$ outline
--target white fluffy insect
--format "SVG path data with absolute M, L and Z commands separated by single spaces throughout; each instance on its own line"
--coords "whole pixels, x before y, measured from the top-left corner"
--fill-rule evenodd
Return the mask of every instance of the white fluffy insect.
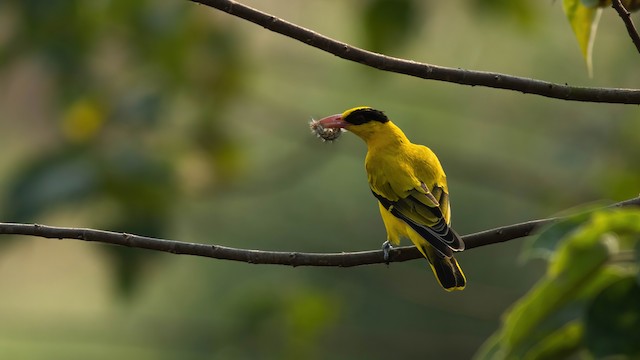
M 324 141 L 333 141 L 337 139 L 341 136 L 345 129 L 337 128 L 324 128 L 317 120 L 311 119 L 309 125 L 313 133 L 315 133 L 318 137 Z

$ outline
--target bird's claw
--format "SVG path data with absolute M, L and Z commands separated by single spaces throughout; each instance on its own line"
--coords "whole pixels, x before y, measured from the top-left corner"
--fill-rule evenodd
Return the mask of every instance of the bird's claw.
M 382 246 L 383 256 L 384 260 L 387 265 L 389 265 L 390 253 L 390 252 L 393 248 L 389 241 L 388 240 L 384 242 Z

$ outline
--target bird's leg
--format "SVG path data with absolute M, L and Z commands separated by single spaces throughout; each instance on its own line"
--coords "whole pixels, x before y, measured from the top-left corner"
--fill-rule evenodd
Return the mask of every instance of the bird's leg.
M 389 265 L 390 252 L 393 248 L 389 240 L 387 240 L 382 244 L 383 256 L 384 259 L 387 265 Z

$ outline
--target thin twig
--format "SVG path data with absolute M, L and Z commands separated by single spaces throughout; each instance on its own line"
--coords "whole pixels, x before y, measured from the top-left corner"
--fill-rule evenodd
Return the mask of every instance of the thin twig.
M 482 86 L 510 90 L 564 100 L 606 103 L 640 104 L 640 90 L 636 89 L 579 87 L 514 76 L 505 74 L 444 67 L 397 58 L 391 57 L 361 49 L 332 39 L 328 37 L 231 0 L 188 0 L 214 8 L 264 27 L 269 30 L 299 41 L 347 60 L 354 61 L 378 69 L 407 75 L 420 78 L 442 81 L 474 86 Z
M 612 7 L 616 10 L 623 21 L 626 27 L 627 31 L 637 50 L 640 54 L 640 37 L 631 18 L 630 13 L 624 6 L 620 0 L 612 0 Z
M 295 266 L 325 266 L 350 267 L 363 265 L 385 263 L 383 252 L 379 250 L 343 253 L 318 253 L 284 252 L 241 249 L 209 244 L 191 243 L 92 229 L 55 227 L 35 224 L 0 223 L 0 234 L 27 235 L 57 239 L 72 239 L 97 242 L 144 249 L 180 254 L 238 261 L 256 264 L 271 264 Z M 550 218 L 525 222 L 488 230 L 473 234 L 462 236 L 467 250 L 479 247 L 503 242 L 528 236 L 541 227 L 558 220 L 558 218 Z M 390 262 L 401 262 L 423 257 L 414 246 L 395 247 L 390 254 Z M 640 206 L 640 197 L 612 205 L 611 207 Z

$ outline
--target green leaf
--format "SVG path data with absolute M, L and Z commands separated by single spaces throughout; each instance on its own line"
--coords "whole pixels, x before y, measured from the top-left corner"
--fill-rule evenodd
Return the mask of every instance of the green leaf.
M 640 231 L 640 212 L 636 209 L 617 209 L 579 214 L 559 222 L 548 229 L 531 249 L 544 249 L 551 254 L 547 274 L 527 295 L 517 302 L 504 318 L 502 330 L 479 351 L 478 359 L 493 358 L 498 354 L 505 358 L 539 358 L 554 352 L 561 353 L 573 351 L 579 344 L 578 340 L 571 344 L 558 342 L 555 338 L 558 333 L 568 332 L 578 339 L 579 329 L 570 327 L 571 323 L 580 320 L 589 301 L 604 288 L 620 278 L 618 268 L 606 267 L 611 254 L 619 251 L 618 234 L 636 233 Z
M 612 284 L 603 290 L 593 301 L 587 309 L 585 336 L 585 344 L 592 354 L 598 358 L 614 355 L 626 355 L 633 358 L 640 356 L 640 288 L 636 276 L 629 276 Z
M 504 317 L 502 328 L 485 342 L 473 358 L 477 359 L 518 359 L 522 358 L 537 359 L 557 358 L 563 354 L 567 355 L 575 350 L 580 344 L 582 327 L 577 328 L 576 322 L 580 322 L 587 306 L 592 298 L 606 287 L 622 278 L 620 272 L 612 268 L 606 268 L 595 276 L 586 284 L 572 292 L 565 292 L 566 299 L 557 302 L 557 298 L 545 298 L 552 293 L 551 279 L 545 278 L 528 294 L 517 303 Z M 516 348 L 511 346 L 508 342 L 516 326 L 526 326 L 531 325 L 526 336 L 520 338 Z M 547 301 L 556 301 L 556 306 L 545 307 L 553 310 L 543 317 L 539 316 L 541 310 L 547 305 Z
M 580 0 L 563 0 L 563 9 L 568 20 L 573 30 L 586 63 L 587 68 L 590 78 L 593 72 L 592 67 L 592 55 L 593 45 L 602 9 L 585 6 Z
M 504 358 L 504 349 L 502 343 L 503 336 L 502 332 L 496 332 L 487 339 L 481 346 L 473 357 L 474 360 L 480 360 L 485 359 L 489 360 L 496 359 L 500 359 Z
M 603 246 L 596 246 L 590 251 L 582 251 L 576 252 L 576 257 L 585 256 L 591 258 L 591 266 L 581 266 L 576 263 L 573 269 L 557 277 L 547 276 L 531 291 L 515 305 L 513 309 L 504 319 L 503 332 L 503 345 L 509 358 L 521 358 L 526 354 L 535 350 L 539 343 L 548 337 L 556 330 L 579 317 L 585 304 L 581 299 L 592 294 L 617 278 L 612 273 L 602 273 L 598 277 L 598 272 L 605 263 L 608 257 Z
M 581 227 L 590 217 L 603 224 L 597 225 L 600 229 L 599 231 L 616 231 L 622 233 L 635 233 L 640 231 L 640 225 L 637 224 L 640 220 L 640 210 L 635 209 L 595 210 L 593 206 L 578 208 L 579 213 L 564 217 L 543 229 L 535 236 L 528 239 L 523 248 L 521 256 L 521 260 L 527 260 L 535 258 L 541 258 L 547 260 L 551 258 L 564 238 Z M 622 238 L 622 242 L 626 244 L 628 239 Z M 632 241 L 637 240 L 637 236 L 632 238 Z M 602 209 L 602 205 L 593 205 L 601 207 Z M 604 215 L 593 215 L 595 214 L 606 214 Z
M 600 270 L 606 263 L 609 256 L 609 248 L 600 241 L 600 233 L 594 232 L 590 223 L 571 234 L 560 245 L 555 256 L 551 260 L 547 275 L 537 283 L 530 292 L 517 302 L 504 318 L 500 336 L 501 352 L 508 358 L 521 358 L 531 351 L 535 351 L 536 344 L 549 336 L 555 331 L 579 316 L 581 304 L 574 301 L 584 295 L 585 292 L 593 291 L 589 285 L 594 281 L 608 283 L 608 277 L 604 280 L 605 275 L 598 276 Z M 489 346 L 485 350 L 497 351 Z M 478 358 L 489 358 L 482 354 Z
M 584 330 L 583 324 L 579 321 L 572 321 L 552 333 L 542 341 L 524 357 L 525 360 L 550 359 L 556 359 L 565 358 L 578 350 L 581 344 Z
M 601 231 L 609 231 L 624 234 L 628 233 L 635 234 L 640 233 L 640 208 L 636 207 L 629 207 L 606 211 L 602 211 L 594 214 L 593 223 L 599 227 Z
M 581 345 L 580 341 L 585 310 L 592 300 L 606 288 L 628 274 L 628 269 L 608 265 L 611 255 L 620 251 L 620 239 L 635 241 L 625 245 L 638 245 L 640 230 L 640 210 L 635 208 L 611 209 L 588 213 L 579 214 L 550 227 L 535 248 L 545 248 L 552 253 L 546 275 L 504 315 L 502 328 L 485 343 L 476 355 L 476 359 L 493 359 L 497 358 L 516 359 L 554 358 L 574 352 Z M 552 238 L 555 236 L 564 238 L 561 240 Z M 633 304 L 640 304 L 640 298 Z M 567 336 L 567 341 L 559 340 Z
M 587 274 L 595 270 L 608 259 L 610 247 L 601 241 L 602 238 L 600 229 L 592 222 L 567 238 L 560 246 L 556 254 L 550 263 L 548 269 L 548 274 L 551 278 L 571 286 L 575 281 L 580 281 Z
M 549 261 L 551 256 L 556 250 L 562 240 L 568 235 L 584 224 L 591 216 L 590 212 L 585 211 L 580 213 L 563 218 L 556 222 L 548 226 L 535 236 L 529 239 L 523 247 L 521 255 L 521 260 L 529 260 L 535 258 L 541 258 Z

